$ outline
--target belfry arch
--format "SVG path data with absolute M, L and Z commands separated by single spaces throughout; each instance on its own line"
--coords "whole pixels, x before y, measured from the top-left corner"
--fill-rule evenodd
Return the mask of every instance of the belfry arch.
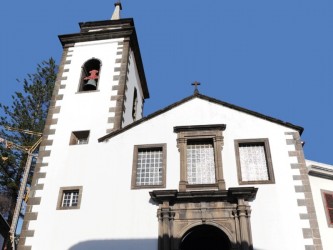
M 213 190 L 191 191 L 180 192 L 176 190 L 157 190 L 150 192 L 151 199 L 159 206 L 157 213 L 159 230 L 158 250 L 194 250 L 198 249 L 213 250 L 217 249 L 222 250 L 253 250 L 252 242 L 250 218 L 251 210 L 248 202 L 254 200 L 257 192 L 257 188 L 249 187 L 241 187 L 239 188 L 230 188 L 227 190 Z M 209 243 L 214 242 L 214 244 Z

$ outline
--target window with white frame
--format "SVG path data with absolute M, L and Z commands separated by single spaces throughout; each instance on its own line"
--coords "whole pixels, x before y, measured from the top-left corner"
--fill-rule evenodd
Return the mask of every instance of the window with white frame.
M 57 208 L 58 210 L 69 209 L 76 209 L 80 208 L 81 199 L 82 193 L 82 188 L 81 186 L 79 187 L 62 187 L 60 188 L 58 201 Z
M 239 183 L 242 184 L 255 183 L 259 184 L 270 183 L 274 183 L 274 177 L 271 157 L 269 147 L 268 139 L 249 139 L 245 140 L 236 140 L 235 143 L 236 158 L 237 162 L 238 174 Z
M 153 145 L 135 145 L 134 148 L 133 164 L 132 183 L 132 188 L 134 188 L 165 187 L 165 180 L 166 158 L 166 144 L 155 144 Z

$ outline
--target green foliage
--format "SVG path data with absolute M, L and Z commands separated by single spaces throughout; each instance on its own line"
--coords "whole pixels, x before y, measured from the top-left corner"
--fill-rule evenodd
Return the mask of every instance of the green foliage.
M 0 116 L 0 125 L 4 127 L 0 133 L 0 137 L 17 145 L 24 146 L 32 146 L 38 140 L 37 136 L 28 134 L 21 132 L 10 131 L 3 129 L 7 126 L 14 128 L 39 132 L 43 132 L 44 127 L 55 81 L 58 68 L 54 60 L 52 58 L 37 65 L 36 73 L 28 74 L 26 79 L 21 82 L 23 86 L 23 92 L 17 91 L 12 97 L 12 104 L 9 106 L 0 103 L 0 107 L 5 115 Z M 5 197 L 8 199 L 0 199 L 0 212 L 7 212 L 9 220 L 10 219 L 14 208 L 27 156 L 25 152 L 14 147 L 7 148 L 4 143 L 0 143 L 0 198 Z M 10 207 L 9 211 L 3 211 L 9 208 Z M 12 203 L 8 206 L 8 202 Z M 32 170 L 34 169 L 32 165 Z

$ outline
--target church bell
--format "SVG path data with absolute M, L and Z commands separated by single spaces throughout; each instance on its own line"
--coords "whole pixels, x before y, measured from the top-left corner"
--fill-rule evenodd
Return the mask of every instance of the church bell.
M 90 79 L 87 81 L 88 82 L 84 84 L 83 89 L 84 91 L 95 90 L 97 89 L 97 84 L 95 79 Z

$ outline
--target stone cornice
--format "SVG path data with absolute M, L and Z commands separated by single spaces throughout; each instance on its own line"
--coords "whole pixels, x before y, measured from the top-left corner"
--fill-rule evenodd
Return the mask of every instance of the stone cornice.
M 255 199 L 258 188 L 250 187 L 241 187 L 237 188 L 230 188 L 227 190 L 207 190 L 179 192 L 176 190 L 155 190 L 150 192 L 150 196 L 153 201 L 159 204 L 166 202 L 173 204 L 181 202 L 203 202 L 222 201 L 226 202 L 235 203 L 240 199 L 247 201 L 252 201 Z

